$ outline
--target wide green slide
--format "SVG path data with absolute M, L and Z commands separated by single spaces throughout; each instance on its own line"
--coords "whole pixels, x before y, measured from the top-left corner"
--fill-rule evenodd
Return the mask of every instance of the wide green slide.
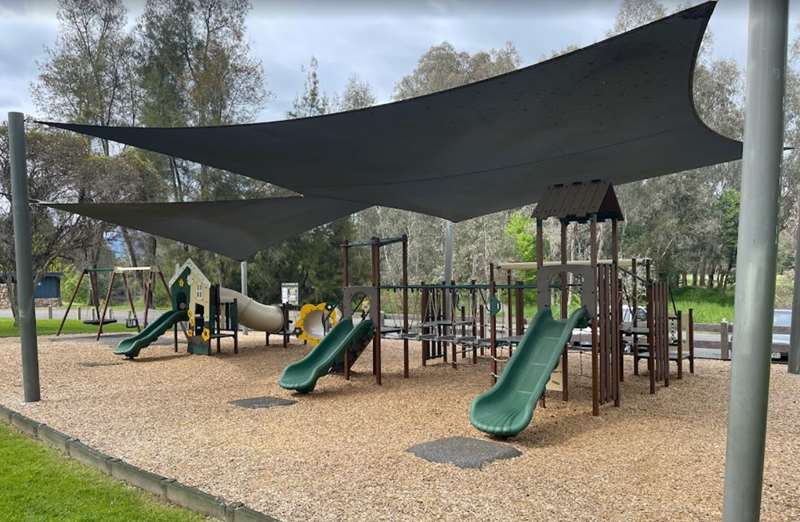
M 146 347 L 156 340 L 165 332 L 174 325 L 179 322 L 188 320 L 187 312 L 181 310 L 174 310 L 166 312 L 136 335 L 125 339 L 119 343 L 114 351 L 115 354 L 122 355 L 132 359 L 139 355 L 140 350 Z
M 477 397 L 471 405 L 470 421 L 478 429 L 493 436 L 504 438 L 514 436 L 526 428 L 532 419 L 535 406 L 542 395 L 552 372 L 557 366 L 565 345 L 569 342 L 573 328 L 585 326 L 587 314 L 584 308 L 578 309 L 566 320 L 557 320 L 553 318 L 550 307 L 545 307 L 535 316 L 495 385 L 491 389 Z
M 329 373 L 337 357 L 343 356 L 344 352 L 354 343 L 361 342 L 366 338 L 371 338 L 373 325 L 371 320 L 362 320 L 354 326 L 352 319 L 348 318 L 341 321 L 323 338 L 321 342 L 302 359 L 287 366 L 280 377 L 279 384 L 283 388 L 297 391 L 301 393 L 309 393 L 313 390 L 319 378 Z

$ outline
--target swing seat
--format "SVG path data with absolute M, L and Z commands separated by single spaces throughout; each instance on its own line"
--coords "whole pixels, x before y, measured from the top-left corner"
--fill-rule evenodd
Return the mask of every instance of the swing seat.
M 92 325 L 98 325 L 102 322 L 98 319 L 88 319 L 86 320 L 82 320 L 83 324 Z M 102 321 L 103 325 L 115 323 L 118 321 L 116 319 L 112 319 L 108 318 Z

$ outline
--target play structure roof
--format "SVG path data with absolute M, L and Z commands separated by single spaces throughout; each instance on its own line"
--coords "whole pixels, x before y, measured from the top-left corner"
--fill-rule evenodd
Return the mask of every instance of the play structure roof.
M 567 185 L 558 185 L 547 188 L 532 214 L 533 218 L 544 219 L 552 217 L 565 221 L 574 221 L 583 222 L 594 216 L 600 221 L 611 219 L 625 219 L 612 184 L 606 182 L 597 181 L 588 183 L 575 183 Z
M 700 120 L 693 105 L 692 80 L 697 51 L 715 2 L 707 2 L 644 26 L 550 60 L 472 84 L 416 98 L 360 110 L 303 119 L 214 127 L 174 128 L 111 127 L 56 123 L 50 125 L 190 160 L 286 187 L 305 195 L 339 201 L 340 216 L 350 208 L 379 205 L 411 210 L 458 221 L 539 201 L 548 187 L 600 179 L 618 184 L 738 159 L 741 155 L 741 143 L 715 133 Z M 270 213 L 248 218 L 271 223 L 280 218 Z M 297 222 L 290 227 L 296 234 L 304 230 Z M 141 229 L 134 218 L 129 226 Z M 272 225 L 261 232 L 269 236 Z
M 281 197 L 260 199 L 177 203 L 121 203 L 107 204 L 89 203 L 67 204 L 47 203 L 50 207 L 83 215 L 178 241 L 222 254 L 235 259 L 245 259 L 260 250 L 286 239 L 296 236 L 299 230 L 307 230 L 363 209 L 363 205 L 313 197 Z

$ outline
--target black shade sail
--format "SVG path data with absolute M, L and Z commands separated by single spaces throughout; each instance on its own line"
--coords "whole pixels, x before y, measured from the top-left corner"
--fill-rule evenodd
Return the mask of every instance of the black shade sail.
M 741 143 L 716 134 L 698 118 L 692 100 L 692 79 L 697 50 L 715 2 L 708 2 L 566 55 L 487 80 L 417 98 L 360 110 L 303 119 L 218 127 L 180 128 L 111 127 L 56 123 L 50 125 L 206 164 L 292 189 L 298 193 L 412 210 L 457 221 L 536 202 L 547 186 L 600 179 L 618 184 L 734 160 L 741 157 Z
M 86 203 L 68 204 L 44 203 L 49 207 L 74 213 L 178 241 L 221 254 L 238 260 L 242 260 L 285 239 L 295 237 L 302 232 L 363 209 L 365 205 L 335 200 L 311 197 L 282 197 L 261 199 L 176 203 Z

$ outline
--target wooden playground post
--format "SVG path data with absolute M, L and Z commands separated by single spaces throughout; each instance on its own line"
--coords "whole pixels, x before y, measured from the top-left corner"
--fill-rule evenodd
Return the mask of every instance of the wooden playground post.
M 150 307 L 152 303 L 152 290 L 155 280 L 155 273 L 151 270 L 148 274 L 146 278 L 143 278 L 144 303 L 144 307 L 143 326 L 146 328 L 148 324 L 148 315 Z
M 94 310 L 94 314 L 93 319 L 100 317 L 100 302 L 99 289 L 97 275 L 97 269 L 93 268 L 89 273 L 90 277 L 90 290 L 92 305 Z
M 607 358 L 608 345 L 607 340 L 608 335 L 607 328 L 608 323 L 607 312 L 607 265 L 600 265 L 598 268 L 598 286 L 599 290 L 598 294 L 599 310 L 598 318 L 599 356 L 599 373 L 600 393 L 599 402 L 602 404 L 606 402 L 608 398 L 608 378 L 607 373 L 608 369 Z
M 470 291 L 472 326 L 471 332 L 472 340 L 472 360 L 473 364 L 477 364 L 477 356 L 478 344 L 479 344 L 477 324 L 478 308 L 482 308 L 478 301 L 477 289 L 475 287 L 477 281 L 473 279 L 471 282 L 472 287 Z
M 380 291 L 381 274 L 380 273 L 380 244 L 378 238 L 374 238 L 371 246 L 372 258 L 372 283 L 376 290 L 376 303 L 369 303 L 375 310 L 375 319 L 373 341 L 373 366 L 377 385 L 382 385 L 381 358 L 381 308 L 380 304 L 381 300 Z
M 420 324 L 423 325 L 428 321 L 427 316 L 429 301 L 429 290 L 424 287 L 424 282 L 422 282 L 420 286 L 422 287 L 420 291 Z M 423 367 L 427 365 L 427 360 L 430 356 L 430 341 L 423 339 L 421 342 L 421 363 Z M 430 332 L 429 327 L 425 326 L 420 326 L 420 333 L 424 335 Z
M 481 341 L 485 338 L 485 308 L 480 302 L 478 307 L 479 311 L 479 337 Z M 478 342 L 480 345 L 480 354 L 482 357 L 485 353 L 483 342 Z
M 654 321 L 655 305 L 653 301 L 654 297 L 653 284 L 648 282 L 646 293 L 647 291 L 647 335 L 648 351 L 647 362 L 650 386 L 650 393 L 655 394 L 655 377 L 654 358 L 655 342 Z
M 409 342 L 408 337 L 409 329 L 408 306 L 408 240 L 407 235 L 403 234 L 402 239 L 402 283 L 403 287 L 402 292 L 403 320 L 403 361 L 404 367 L 403 374 L 404 378 L 409 378 Z
M 561 296 L 561 319 L 567 319 L 568 315 L 568 307 L 570 291 L 568 284 L 568 279 L 567 272 L 560 272 Z M 567 263 L 567 227 L 566 222 L 562 220 L 560 223 L 560 260 L 562 265 Z
M 452 281 L 446 281 L 443 289 L 444 297 L 443 302 L 447 308 L 444 319 L 448 324 L 442 328 L 446 335 L 452 334 L 454 339 L 456 332 L 455 325 L 457 315 L 455 307 L 455 290 L 452 286 L 454 282 Z M 454 341 L 449 344 L 451 345 L 452 360 L 451 364 L 453 369 L 457 369 L 457 345 Z
M 507 335 L 510 339 L 513 333 L 513 319 L 512 288 L 512 272 L 509 268 L 507 271 L 507 278 L 506 282 L 507 288 L 507 312 L 506 316 L 507 320 Z
M 662 314 L 662 331 L 663 339 L 662 343 L 663 349 L 663 366 L 665 387 L 669 387 L 670 381 L 669 352 L 670 345 L 668 303 L 668 283 L 662 281 L 661 286 L 662 300 L 661 298 Z
M 694 332 L 693 309 L 689 307 L 688 312 L 688 330 L 689 366 L 690 373 L 694 375 Z
M 133 319 L 136 325 L 137 332 L 141 332 L 141 328 L 137 317 L 133 300 L 129 285 L 128 284 L 126 272 L 122 272 L 122 277 L 124 286 L 133 315 Z
M 683 368 L 683 335 L 682 331 L 683 327 L 682 318 L 682 311 L 678 310 L 676 315 L 677 331 L 677 378 L 682 380 Z
M 114 279 L 115 281 L 116 272 L 112 272 L 111 279 L 109 283 L 108 290 L 106 295 L 106 299 L 104 303 L 102 314 L 99 320 L 97 333 L 96 340 L 100 340 L 99 339 L 102 333 L 105 316 L 110 301 L 113 285 Z
M 639 363 L 638 336 L 636 332 L 638 321 L 637 314 L 638 316 L 638 284 L 637 263 L 637 259 L 634 257 L 631 262 L 632 284 L 631 310 L 628 311 L 631 315 L 632 333 L 631 337 L 634 363 L 634 375 L 638 377 L 639 373 L 638 369 Z
M 349 286 L 349 242 L 345 239 L 341 245 L 342 251 L 342 265 L 343 269 L 342 280 L 343 287 L 346 288 Z M 344 379 L 350 381 L 350 367 L 349 360 L 350 356 L 349 349 L 345 349 L 343 355 L 343 367 Z M 347 306 L 351 305 L 353 303 L 348 303 Z
M 618 383 L 624 381 L 624 356 L 622 348 L 621 331 L 621 323 L 622 319 L 621 310 L 621 288 L 619 274 L 619 247 L 618 222 L 617 218 L 612 218 L 611 224 L 612 228 L 612 288 L 613 302 L 612 317 L 613 357 L 615 358 L 617 366 L 615 370 L 615 375 L 616 382 L 614 386 L 615 394 L 615 406 L 620 406 L 620 388 Z
M 491 364 L 492 382 L 496 384 L 498 367 L 497 362 L 496 339 L 496 314 L 490 309 L 490 348 Z M 492 307 L 495 300 L 496 289 L 494 273 L 494 263 L 490 263 L 489 268 L 490 290 L 490 307 Z
M 591 332 L 592 336 L 592 416 L 599 416 L 599 398 L 598 365 L 598 330 L 597 310 L 592 310 Z M 598 271 L 597 258 L 597 216 L 593 213 L 590 223 L 590 263 L 596 275 Z
M 518 337 L 524 334 L 525 326 L 524 305 L 523 282 L 517 279 L 516 283 L 515 294 L 516 306 L 515 315 L 516 319 L 515 324 L 515 333 Z
M 60 323 L 56 336 L 60 335 L 73 303 L 80 288 L 81 282 L 87 272 L 85 268 L 81 273 L 79 277 L 78 281 L 72 293 L 67 307 L 64 315 Z M 80 319 L 80 313 L 78 318 Z
M 569 377 L 568 373 L 569 351 L 569 340 L 564 349 L 561 356 L 562 376 L 562 401 L 568 401 L 568 387 Z M 568 309 L 569 291 L 567 273 L 563 271 L 560 276 L 562 289 L 561 298 L 561 318 L 566 319 L 568 315 Z M 566 265 L 568 260 L 567 257 L 567 228 L 568 224 L 566 220 L 560 220 L 560 260 L 562 265 Z M 540 241 L 537 237 L 537 249 Z

